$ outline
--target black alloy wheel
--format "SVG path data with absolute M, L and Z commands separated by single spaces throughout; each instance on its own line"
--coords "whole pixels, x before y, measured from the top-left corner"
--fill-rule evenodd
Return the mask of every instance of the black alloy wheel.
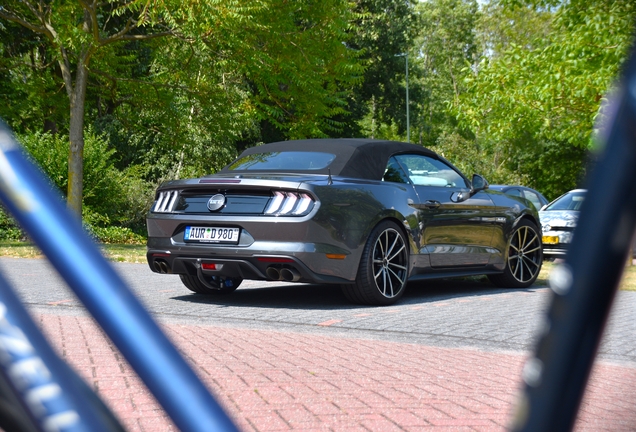
M 185 286 L 192 291 L 199 294 L 218 295 L 228 294 L 234 292 L 242 282 L 242 279 L 238 278 L 228 278 L 220 276 L 211 276 L 206 279 L 207 286 L 196 276 L 180 274 L 180 279 Z
M 405 290 L 408 274 L 409 251 L 405 236 L 398 226 L 394 222 L 384 221 L 375 227 L 367 241 L 362 256 L 355 283 L 342 285 L 343 294 L 351 301 L 357 303 L 373 305 L 390 305 L 395 303 L 403 294 Z
M 501 287 L 524 288 L 533 284 L 537 278 L 541 269 L 543 258 L 541 236 L 537 227 L 534 223 L 524 219 L 515 228 L 509 240 L 507 261 L 505 269 L 502 274 L 490 275 L 488 277 L 494 284 Z

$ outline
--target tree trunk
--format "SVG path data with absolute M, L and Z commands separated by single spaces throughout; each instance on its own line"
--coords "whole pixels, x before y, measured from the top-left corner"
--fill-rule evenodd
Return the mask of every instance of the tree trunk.
M 70 128 L 69 132 L 70 148 L 68 162 L 68 179 L 67 206 L 81 218 L 82 212 L 83 182 L 84 120 L 84 114 L 85 100 L 88 72 L 84 59 L 81 59 L 77 67 L 76 78 L 70 101 Z

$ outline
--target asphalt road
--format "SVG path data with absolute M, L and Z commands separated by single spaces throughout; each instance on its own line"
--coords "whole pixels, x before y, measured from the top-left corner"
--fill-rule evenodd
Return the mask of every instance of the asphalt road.
M 526 352 L 533 347 L 535 331 L 551 296 L 549 288 L 540 286 L 524 289 L 499 289 L 478 280 L 442 280 L 410 285 L 403 299 L 396 305 L 388 307 L 364 307 L 350 304 L 335 286 L 245 281 L 235 293 L 225 296 L 205 296 L 192 293 L 183 286 L 177 276 L 155 274 L 144 264 L 115 263 L 114 266 L 157 320 L 164 323 L 186 323 L 250 329 L 265 329 L 410 343 L 449 348 L 470 348 L 499 352 Z M 26 305 L 33 310 L 64 315 L 86 315 L 83 307 L 45 260 L 0 258 L 0 269 L 12 284 Z M 607 361 L 636 365 L 636 292 L 620 291 L 617 297 L 604 340 L 598 356 Z

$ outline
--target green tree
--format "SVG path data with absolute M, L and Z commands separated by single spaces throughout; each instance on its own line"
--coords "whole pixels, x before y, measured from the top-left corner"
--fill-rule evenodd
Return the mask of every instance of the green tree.
M 239 44 L 234 49 L 234 58 L 239 64 L 239 70 L 246 79 L 252 94 L 248 108 L 254 111 L 259 122 L 265 120 L 283 132 L 286 138 L 324 137 L 333 132 L 340 132 L 342 125 L 331 120 L 346 113 L 346 100 L 353 86 L 360 81 L 362 69 L 356 58 L 356 53 L 345 45 L 349 37 L 347 30 L 353 17 L 348 2 L 341 0 L 293 2 L 268 1 L 268 7 L 260 8 L 252 19 L 244 23 Z
M 601 0 L 585 1 L 574 0 L 565 2 L 510 2 L 489 4 L 486 10 L 500 11 L 501 30 L 493 31 L 498 16 L 489 15 L 490 23 L 483 21 L 481 39 L 486 47 L 479 66 L 465 69 L 467 91 L 456 101 L 455 110 L 463 125 L 474 131 L 479 146 L 511 170 L 521 173 L 531 186 L 538 187 L 552 197 L 576 185 L 585 171 L 585 151 L 591 147 L 594 125 L 602 102 L 624 59 L 632 38 L 636 13 L 636 3 L 626 0 L 609 2 Z M 525 21 L 535 25 L 521 24 L 517 33 L 512 29 Z
M 601 102 L 625 57 L 632 38 L 636 13 L 636 3 L 627 0 L 607 2 L 602 0 L 588 1 L 575 0 L 551 5 L 554 10 L 550 34 L 539 31 L 529 45 L 512 44 L 498 56 L 490 58 L 485 55 L 476 73 L 467 75 L 467 83 L 471 89 L 459 106 L 459 114 L 476 130 L 482 131 L 493 137 L 502 138 L 523 132 L 538 138 L 566 142 L 576 146 L 589 147 L 594 124 Z M 537 5 L 508 6 L 520 7 L 528 14 L 537 13 Z
M 419 116 L 415 117 L 414 126 L 419 132 L 420 143 L 433 147 L 442 133 L 451 133 L 457 130 L 457 123 L 454 116 L 449 111 L 449 107 L 466 90 L 462 72 L 466 65 L 474 63 L 478 54 L 475 33 L 476 22 L 479 16 L 477 2 L 473 0 L 432 0 L 419 3 L 417 8 L 420 23 L 419 34 L 415 42 L 414 50 L 417 54 L 412 62 L 419 71 L 416 81 L 423 90 L 422 96 L 417 102 Z
M 552 28 L 553 14 L 551 10 L 530 5 L 524 7 L 511 5 L 500 0 L 492 0 L 481 4 L 480 12 L 475 27 L 476 39 L 480 55 L 490 59 L 499 57 L 514 46 L 521 46 L 529 50 L 544 48 L 548 42 Z
M 180 4 L 164 2 L 159 6 L 150 6 L 147 2 L 134 0 L 130 2 L 118 1 L 99 2 L 78 0 L 59 4 L 21 0 L 8 0 L 0 9 L 0 18 L 20 25 L 40 36 L 45 43 L 52 60 L 56 63 L 69 101 L 69 138 L 70 146 L 68 162 L 68 189 L 67 198 L 69 207 L 77 213 L 81 215 L 83 188 L 84 121 L 86 94 L 91 62 L 100 55 L 107 55 L 112 45 L 128 41 L 145 40 L 173 34 L 175 30 L 175 23 L 170 7 L 178 12 Z
M 355 52 L 345 46 L 350 16 L 347 2 L 340 0 L 317 2 L 281 2 L 269 0 L 250 3 L 242 8 L 227 2 L 205 2 L 197 4 L 196 19 L 181 26 L 181 37 L 151 41 L 144 45 L 145 53 L 135 46 L 120 56 L 124 70 L 128 61 L 144 66 L 142 73 L 126 79 L 111 79 L 120 72 L 114 71 L 100 74 L 98 128 L 108 134 L 125 163 L 141 163 L 154 166 L 152 178 L 170 178 L 208 174 L 224 166 L 244 147 L 260 141 L 321 136 L 336 132 L 343 126 L 334 117 L 344 114 L 346 98 L 362 72 Z M 234 13 L 227 12 L 233 6 Z
M 145 216 L 152 201 L 154 190 L 151 185 L 140 180 L 140 176 L 135 171 L 136 167 L 121 171 L 115 168 L 114 163 L 115 150 L 109 147 L 104 136 L 97 136 L 89 126 L 85 134 L 85 142 L 84 161 L 86 174 L 84 178 L 83 220 L 87 228 L 102 241 L 113 241 L 113 234 L 117 234 L 120 240 L 127 241 L 132 237 L 139 239 L 133 232 L 143 232 L 145 228 Z M 17 135 L 18 139 L 27 151 L 29 156 L 40 168 L 51 182 L 52 190 L 61 193 L 67 190 L 68 155 L 69 141 L 67 135 L 38 132 Z M 7 229 L 5 224 L 5 237 L 15 238 L 15 232 Z M 0 215 L 0 231 L 2 230 L 2 219 Z M 0 233 L 0 239 L 4 233 Z
M 346 136 L 365 136 L 390 138 L 394 134 L 403 134 L 406 129 L 405 80 L 405 53 L 410 52 L 417 28 L 415 8 L 416 0 L 354 0 L 353 5 L 353 20 L 348 30 L 350 35 L 347 44 L 350 49 L 358 53 L 360 61 L 365 68 L 361 83 L 356 87 L 348 102 L 348 111 L 350 115 L 341 119 L 347 124 L 344 131 Z M 409 90 L 413 98 L 417 98 L 417 88 L 411 84 Z
M 59 88 L 55 68 L 51 67 L 52 56 L 42 38 L 28 29 L 12 22 L 0 22 L 0 92 L 3 102 L 0 106 L 0 117 L 7 119 L 12 118 L 12 127 L 19 132 L 25 132 L 30 126 L 35 126 L 40 130 L 56 132 L 58 124 L 68 122 L 68 109 L 64 109 L 66 95 Z
M 13 82 L 24 81 L 12 94 L 12 101 L 22 100 L 20 93 L 40 95 L 39 104 L 43 104 L 62 87 L 66 90 L 68 115 L 54 120 L 68 119 L 69 126 L 60 130 L 69 134 L 68 205 L 77 211 L 81 210 L 85 119 L 95 123 L 98 132 L 108 134 L 111 145 L 117 149 L 118 166 L 121 170 L 131 163 L 159 166 L 157 172 L 147 174 L 152 178 L 198 175 L 218 169 L 235 155 L 234 142 L 254 143 L 261 133 L 259 123 L 268 122 L 286 137 L 324 136 L 342 126 L 332 118 L 345 113 L 346 98 L 361 72 L 353 51 L 344 45 L 350 20 L 349 4 L 343 0 L 291 2 L 263 0 L 246 3 L 240 0 L 192 2 L 172 1 L 149 4 L 145 2 L 113 0 L 101 2 L 79 0 L 62 3 L 11 0 L 0 8 L 0 22 L 8 31 L 3 33 L 2 48 L 9 66 L 21 65 L 22 70 L 42 68 L 46 81 L 39 85 L 36 71 L 18 76 L 12 66 L 0 71 L 13 74 Z M 11 31 L 19 26 L 26 35 L 17 42 L 11 40 Z M 8 118 L 17 118 L 20 107 L 14 105 Z

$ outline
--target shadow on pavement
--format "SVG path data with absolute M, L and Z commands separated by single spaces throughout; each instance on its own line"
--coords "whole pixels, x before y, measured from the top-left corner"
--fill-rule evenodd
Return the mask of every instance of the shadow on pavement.
M 241 286 L 233 293 L 226 295 L 214 295 L 190 294 L 170 297 L 174 300 L 202 304 L 213 304 L 219 306 L 303 309 L 311 310 L 334 309 L 346 310 L 374 308 L 374 306 L 352 304 L 345 298 L 338 285 L 318 284 L 300 284 L 263 282 L 261 286 L 255 286 L 254 281 L 249 281 L 247 286 Z M 403 297 L 392 307 L 411 306 L 421 304 L 437 302 L 457 298 L 490 295 L 501 295 L 514 292 L 534 292 L 545 287 L 541 285 L 537 285 L 524 289 L 503 289 L 494 287 L 486 278 L 455 278 L 413 282 L 409 284 Z

